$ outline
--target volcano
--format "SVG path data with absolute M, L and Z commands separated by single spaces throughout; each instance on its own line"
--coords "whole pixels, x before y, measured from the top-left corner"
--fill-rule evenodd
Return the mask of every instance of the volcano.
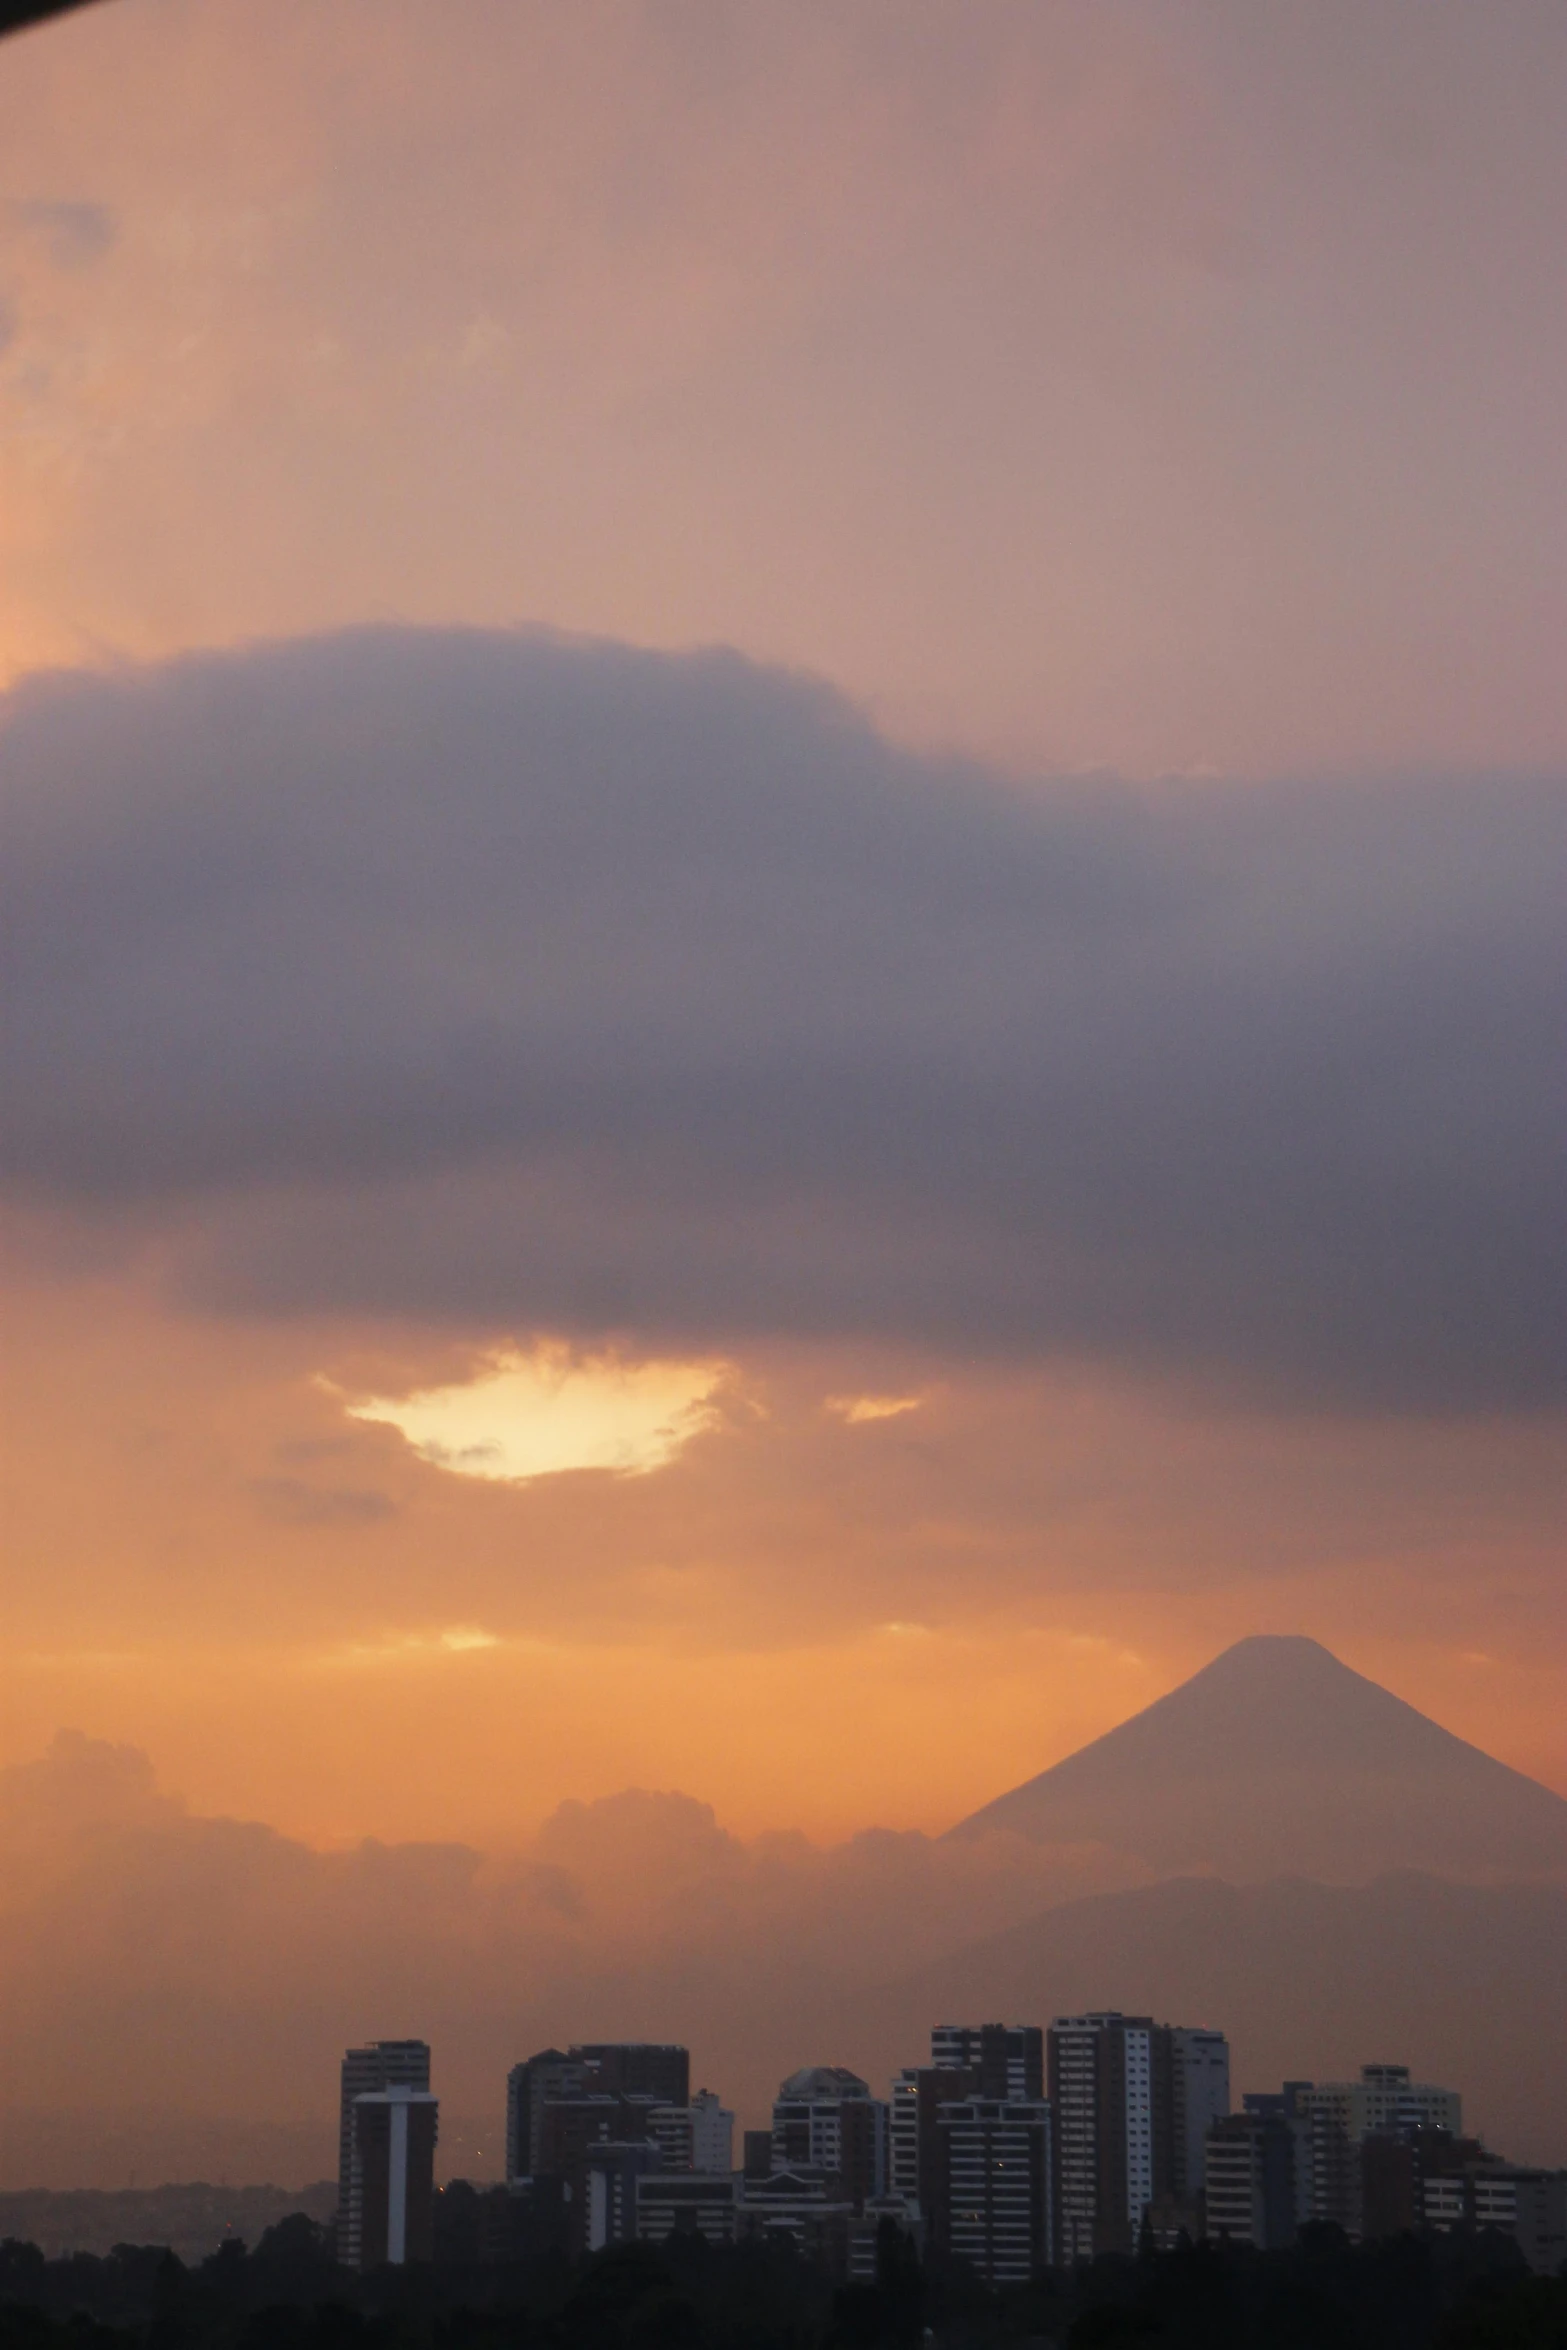
M 1209 1870 L 1235 1882 L 1301 1874 L 1329 1883 L 1360 1884 L 1391 1870 L 1417 1870 L 1478 1883 L 1523 1879 L 1567 1880 L 1567 1800 L 1454 1735 L 1305 1637 L 1258 1636 L 1240 1641 L 1167 1696 L 1058 1764 L 983 1807 L 948 1833 L 959 1838 L 1003 1830 L 1051 1844 L 1099 1843 L 1135 1856 L 1164 1874 Z

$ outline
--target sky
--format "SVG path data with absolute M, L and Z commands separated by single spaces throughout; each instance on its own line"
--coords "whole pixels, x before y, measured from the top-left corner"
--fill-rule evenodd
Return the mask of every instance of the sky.
M 1248 1632 L 1301 1631 L 1504 1760 L 1567 1793 L 1561 1381 L 1561 878 L 1567 770 L 1563 16 L 1555 0 L 899 0 L 573 0 L 110 0 L 0 46 L 0 705 L 8 1012 L 0 1053 L 6 1571 L 0 1586 L 0 1768 L 61 1769 L 58 1731 L 106 1743 L 143 1796 L 328 1857 L 365 1839 L 531 1853 L 561 1806 L 678 1790 L 739 1839 L 935 1832 L 1130 1714 Z

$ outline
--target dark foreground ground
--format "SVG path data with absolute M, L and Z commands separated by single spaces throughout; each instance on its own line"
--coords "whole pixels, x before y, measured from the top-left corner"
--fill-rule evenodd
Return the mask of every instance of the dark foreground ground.
M 992 2296 L 970 2277 L 926 2275 L 897 2236 L 883 2239 L 878 2283 L 843 2286 L 777 2244 L 711 2248 L 694 2239 L 617 2248 L 573 2265 L 557 2254 L 503 2268 L 434 2267 L 357 2278 L 333 2265 L 322 2228 L 301 2214 L 266 2231 L 253 2252 L 234 2241 L 191 2269 L 160 2246 L 49 2260 L 32 2244 L 0 2244 L 0 2350 L 883 2350 L 1113 2350 L 1122 2345 L 1152 2350 L 1567 2350 L 1567 2279 L 1532 2278 L 1503 2239 L 1402 2238 L 1356 2247 L 1332 2229 L 1315 2229 L 1296 2251 L 1261 2255 L 1205 2245 L 1037 2277 L 1030 2285 Z

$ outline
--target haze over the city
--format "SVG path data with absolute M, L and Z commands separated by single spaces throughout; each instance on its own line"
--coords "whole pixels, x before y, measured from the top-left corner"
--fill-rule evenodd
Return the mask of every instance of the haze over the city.
M 1567 814 L 1567 20 L 1555 0 L 109 0 L 0 44 L 0 1361 L 5 1376 L 4 1572 L 0 1579 L 0 2185 L 52 2178 L 154 2106 L 253 2176 L 332 2120 L 330 2066 L 356 2037 L 445 2029 L 459 2115 L 512 2035 L 688 2034 L 741 2049 L 766 1991 L 783 2053 L 833 2061 L 896 1978 L 913 2014 L 953 1953 L 1180 1878 L 1232 1882 L 1252 1948 L 1286 1948 L 1298 1919 L 1255 1858 L 1035 1791 L 1050 1832 L 945 1835 L 1257 1635 L 1302 1636 L 1514 1773 L 1535 1797 L 1465 1765 L 1451 1850 L 1394 1803 L 1281 1858 L 1337 1905 L 1339 1947 L 1500 1949 L 1523 2016 L 1546 1991 L 1563 1794 L 1562 818 Z M 1535 2158 L 1563 2160 L 1537 2076 L 1498 2043 L 1476 2055 L 1493 2108 Z M 1350 1767 L 1361 1701 L 1306 1699 L 1313 1791 Z M 1398 1996 L 1274 2071 L 1400 2053 Z M 1093 1919 L 1051 1944 L 1063 2000 L 1092 2000 Z M 1410 2041 L 1442 2053 L 1442 1986 L 1409 1986 Z

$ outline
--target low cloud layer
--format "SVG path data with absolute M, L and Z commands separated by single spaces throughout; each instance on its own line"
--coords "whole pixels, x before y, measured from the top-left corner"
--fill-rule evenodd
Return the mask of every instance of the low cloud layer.
M 592 1804 L 564 1803 L 525 1851 L 489 1858 L 464 1845 L 374 1843 L 325 1852 L 253 1822 L 197 1815 L 162 1792 L 137 1751 L 66 1735 L 42 1759 L 0 1773 L 0 2185 L 124 2180 L 128 2164 L 155 2162 L 163 2175 L 318 2175 L 329 2167 L 341 2048 L 367 2036 L 420 2032 L 432 2041 L 448 2163 L 481 2176 L 496 2174 L 505 2069 L 533 2048 L 574 2038 L 673 2037 L 691 2046 L 695 2076 L 719 2088 L 749 2124 L 764 2117 L 780 2079 L 801 2062 L 848 2062 L 883 2089 L 894 2066 L 920 2057 L 932 2022 L 1000 2014 L 1041 2021 L 1084 2005 L 1153 2006 L 1230 2029 L 1239 2088 L 1271 2085 L 1285 2072 L 1339 2077 L 1367 2056 L 1396 2054 L 1465 2090 L 1469 2117 L 1510 2153 L 1560 2159 L 1561 2064 L 1551 2061 L 1563 1894 L 1550 1886 L 1476 1888 L 1403 1875 L 1333 1892 L 1293 1879 L 1236 1893 L 1200 1877 L 1158 1886 L 1150 1869 L 1102 1847 L 1041 1848 L 1000 1833 L 970 1844 L 876 1830 L 828 1848 L 789 1834 L 739 1840 L 691 1797 L 631 1791 Z
M 1330 1401 L 1484 1409 L 1541 1403 L 1558 1386 L 1561 781 L 1502 777 L 1022 785 L 894 749 L 826 689 L 718 653 L 681 658 L 536 638 L 383 630 L 183 660 L 153 671 L 34 679 L 10 697 L 4 735 L 11 1016 L 6 1030 L 4 1180 L 14 1200 L 171 1237 L 182 1291 L 226 1310 L 350 1310 L 703 1349 L 775 1334 L 866 1336 L 947 1348 L 1088 1354 Z
M 365 1844 L 324 1852 L 258 1824 L 196 1815 L 158 1788 L 150 1763 L 135 1750 L 65 1733 L 40 1760 L 0 1772 L 0 2109 L 130 2115 L 142 2108 L 297 2127 L 331 2115 L 341 2047 L 369 2034 L 424 2030 L 440 2050 L 442 2090 L 459 2116 L 498 2106 L 506 2065 L 555 2036 L 682 2036 L 731 2097 L 760 2108 L 794 2061 L 838 2054 L 839 1998 L 1065 1899 L 1148 1880 L 1147 1866 L 1097 1848 L 1045 1849 L 1006 1834 L 966 1846 L 877 1830 L 825 1849 L 789 1833 L 742 1842 L 690 1796 L 630 1791 L 597 1803 L 564 1803 L 524 1852 L 490 1859 L 463 1844 Z M 39 2183 L 20 2143 L 4 2150 L 5 2184 Z

